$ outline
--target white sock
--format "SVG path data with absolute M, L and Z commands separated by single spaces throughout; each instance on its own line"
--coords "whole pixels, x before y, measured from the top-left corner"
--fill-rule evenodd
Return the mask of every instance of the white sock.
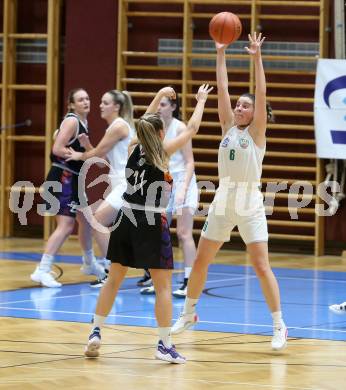
M 278 312 L 272 312 L 271 314 L 273 321 L 273 326 L 276 327 L 281 327 L 283 322 L 282 319 L 282 312 L 280 311 L 276 311 Z
M 100 330 L 103 325 L 107 317 L 94 314 L 93 321 L 93 330 L 96 327 L 100 328 Z
M 187 280 L 190 276 L 192 269 L 192 267 L 185 267 L 185 278 L 187 278 Z
M 93 249 L 91 249 L 86 251 L 85 251 L 83 255 L 83 262 L 84 264 L 90 266 L 95 257 L 94 254 Z
M 159 338 L 167 348 L 171 348 L 172 344 L 171 343 L 171 333 L 170 335 L 171 328 L 169 327 L 158 327 Z
M 54 256 L 52 255 L 47 254 L 43 254 L 41 258 L 41 260 L 39 264 L 39 270 L 45 272 L 50 272 L 52 264 L 54 261 Z
M 186 297 L 184 304 L 184 306 L 183 313 L 188 314 L 194 313 L 195 311 L 195 307 L 198 301 L 198 299 L 194 299 Z

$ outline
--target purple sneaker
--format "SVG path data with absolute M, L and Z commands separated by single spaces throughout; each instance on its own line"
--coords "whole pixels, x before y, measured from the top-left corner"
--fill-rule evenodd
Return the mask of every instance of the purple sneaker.
M 84 352 L 85 356 L 91 358 L 95 358 L 99 356 L 99 350 L 101 343 L 101 338 L 100 329 L 99 327 L 95 327 L 89 337 L 88 343 L 86 347 Z
M 162 341 L 161 339 L 158 343 L 157 348 L 155 355 L 155 358 L 161 360 L 166 361 L 171 363 L 182 364 L 186 363 L 186 358 L 179 354 L 176 350 L 174 345 L 173 344 L 171 348 L 167 348 Z

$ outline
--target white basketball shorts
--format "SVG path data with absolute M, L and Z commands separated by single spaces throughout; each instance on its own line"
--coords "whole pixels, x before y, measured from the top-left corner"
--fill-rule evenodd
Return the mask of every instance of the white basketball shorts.
M 263 196 L 260 191 L 244 191 L 240 190 L 227 191 L 219 187 L 216 193 L 213 201 L 210 206 L 207 219 L 202 230 L 201 236 L 214 241 L 226 242 L 230 240 L 232 230 L 237 226 L 241 237 L 246 245 L 250 243 L 268 241 L 268 230 L 263 201 Z

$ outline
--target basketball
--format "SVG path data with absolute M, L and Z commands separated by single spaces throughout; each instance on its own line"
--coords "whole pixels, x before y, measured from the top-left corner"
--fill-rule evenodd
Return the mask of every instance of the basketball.
M 213 40 L 219 43 L 225 44 L 229 44 L 235 41 L 240 37 L 242 30 L 242 25 L 240 20 L 238 16 L 230 12 L 222 12 L 215 15 L 211 20 L 209 24 L 209 33 Z

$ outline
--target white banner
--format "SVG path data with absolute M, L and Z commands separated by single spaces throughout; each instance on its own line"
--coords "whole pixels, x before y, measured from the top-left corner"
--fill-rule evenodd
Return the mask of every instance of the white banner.
M 314 108 L 315 134 L 317 151 L 318 158 L 346 159 L 346 60 L 324 59 L 319 59 L 317 66 Z

